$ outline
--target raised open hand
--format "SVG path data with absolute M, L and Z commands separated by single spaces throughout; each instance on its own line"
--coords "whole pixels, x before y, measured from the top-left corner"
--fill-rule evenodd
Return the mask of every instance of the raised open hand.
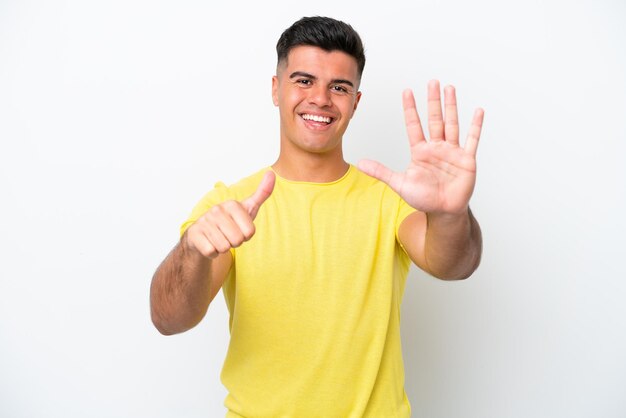
M 386 183 L 414 208 L 427 213 L 441 213 L 458 214 L 466 211 L 474 188 L 476 176 L 476 162 L 475 158 L 483 120 L 484 112 L 480 107 L 475 111 L 464 147 L 459 145 L 459 133 L 458 116 L 455 90 L 453 86 L 445 86 L 444 93 L 445 115 L 442 114 L 439 81 L 433 80 L 428 83 L 428 125 L 430 140 L 426 140 L 416 108 L 414 96 L 411 90 L 404 90 L 403 95 L 403 104 L 406 127 L 410 145 L 411 161 L 405 172 L 394 172 L 377 161 L 363 160 L 357 165 L 361 171 Z

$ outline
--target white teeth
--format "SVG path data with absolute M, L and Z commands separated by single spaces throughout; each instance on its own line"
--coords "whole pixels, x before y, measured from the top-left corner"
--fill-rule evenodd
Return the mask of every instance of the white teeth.
M 320 116 L 316 115 L 304 114 L 303 113 L 302 118 L 306 120 L 310 120 L 318 122 L 321 122 L 330 123 L 332 119 L 329 117 Z

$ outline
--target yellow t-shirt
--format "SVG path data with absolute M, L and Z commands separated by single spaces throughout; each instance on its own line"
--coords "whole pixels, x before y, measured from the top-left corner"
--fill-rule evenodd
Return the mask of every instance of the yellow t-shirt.
M 277 177 L 273 193 L 262 206 L 255 220 L 256 233 L 251 240 L 233 250 L 233 265 L 222 288 L 230 314 L 230 343 L 220 378 L 229 392 L 225 402 L 228 417 L 350 418 L 355 417 L 388 418 L 410 417 L 410 405 L 404 390 L 404 376 L 400 332 L 400 308 L 410 261 L 397 238 L 398 226 L 414 210 L 386 185 L 351 166 L 340 180 L 329 183 L 296 182 Z M 266 168 L 230 187 L 220 183 L 200 201 L 181 228 L 181 233 L 212 206 L 226 200 L 242 200 L 253 194 L 261 180 Z

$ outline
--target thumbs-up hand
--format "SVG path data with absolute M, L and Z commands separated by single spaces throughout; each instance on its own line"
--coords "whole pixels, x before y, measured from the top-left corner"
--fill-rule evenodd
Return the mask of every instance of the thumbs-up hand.
M 184 241 L 187 247 L 195 250 L 205 257 L 211 259 L 234 248 L 251 239 L 255 232 L 254 220 L 261 206 L 272 193 L 275 183 L 275 174 L 271 171 L 267 171 L 254 194 L 241 202 L 231 200 L 212 207 L 187 230 Z

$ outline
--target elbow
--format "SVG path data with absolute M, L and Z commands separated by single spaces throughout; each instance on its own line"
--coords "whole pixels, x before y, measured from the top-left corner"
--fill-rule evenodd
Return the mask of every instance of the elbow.
M 151 308 L 151 319 L 152 323 L 159 333 L 165 336 L 169 336 L 179 333 L 169 327 L 162 317 L 155 312 L 154 308 Z
M 173 326 L 163 321 L 155 320 L 153 316 L 152 321 L 154 326 L 158 331 L 161 334 L 165 336 L 170 336 L 178 334 L 187 331 L 194 326 L 183 327 L 177 326 Z
M 163 327 L 159 326 L 155 324 L 156 329 L 158 330 L 161 335 L 166 336 L 171 336 L 176 334 L 176 332 L 169 331 L 169 330 Z
M 460 263 L 455 266 L 450 267 L 456 267 L 440 271 L 432 271 L 429 273 L 440 280 L 449 281 L 456 281 L 465 280 L 472 276 L 479 266 L 481 261 L 481 256 L 482 252 L 480 247 L 471 258 L 464 263 Z
M 169 336 L 180 333 L 188 329 L 189 328 L 181 329 L 180 313 L 172 306 L 166 294 L 155 284 L 156 282 L 154 277 L 150 291 L 150 314 L 151 322 L 161 335 Z
M 464 263 L 461 263 L 461 267 L 457 273 L 450 278 L 444 280 L 464 280 L 472 276 L 473 274 L 478 268 L 481 262 L 482 256 L 482 239 L 479 228 L 478 233 L 476 238 L 475 243 L 472 249 L 469 253 L 469 256 Z
M 174 314 L 167 314 L 155 308 L 154 305 L 151 305 L 151 319 L 154 326 L 162 335 L 169 336 L 182 333 L 196 326 L 203 318 L 204 314 L 188 315 L 183 315 L 179 312 Z
M 476 269 L 477 268 L 472 268 L 472 269 L 465 271 L 462 272 L 456 275 L 452 275 L 447 277 L 439 277 L 443 280 L 450 281 L 458 281 L 465 280 L 471 277 L 475 271 Z
M 191 327 L 182 328 L 179 323 L 174 320 L 176 319 L 161 310 L 153 303 L 150 303 L 150 314 L 152 323 L 159 333 L 165 336 L 169 336 L 177 334 L 185 331 Z
M 457 262 L 452 270 L 438 278 L 451 281 L 464 280 L 472 276 L 479 266 L 482 258 L 482 235 L 480 227 L 473 216 L 470 210 L 470 217 L 471 221 L 470 226 L 471 230 L 468 244 L 465 251 L 461 253 L 461 256 L 457 258 Z
M 176 333 L 169 325 L 169 321 L 167 319 L 168 315 L 164 311 L 164 306 L 162 301 L 157 297 L 157 293 L 155 291 L 154 280 L 151 288 L 150 297 L 150 301 L 149 305 L 150 309 L 150 318 L 153 325 L 161 334 L 167 336 L 172 335 Z
M 448 280 L 465 280 L 472 276 L 474 273 L 478 268 L 480 264 L 481 258 L 479 253 L 473 261 L 469 268 L 468 268 L 462 272 L 457 276 Z
M 472 276 L 473 272 L 474 274 L 475 269 L 470 269 L 472 270 L 469 270 L 453 274 L 454 273 L 443 274 L 439 273 L 435 274 L 431 273 L 432 275 L 438 279 L 446 281 L 458 281 L 465 280 Z
M 471 272 L 466 272 L 459 274 L 435 274 L 431 273 L 434 277 L 440 280 L 447 281 L 459 281 L 468 279 L 473 273 L 473 271 L 469 271 Z

